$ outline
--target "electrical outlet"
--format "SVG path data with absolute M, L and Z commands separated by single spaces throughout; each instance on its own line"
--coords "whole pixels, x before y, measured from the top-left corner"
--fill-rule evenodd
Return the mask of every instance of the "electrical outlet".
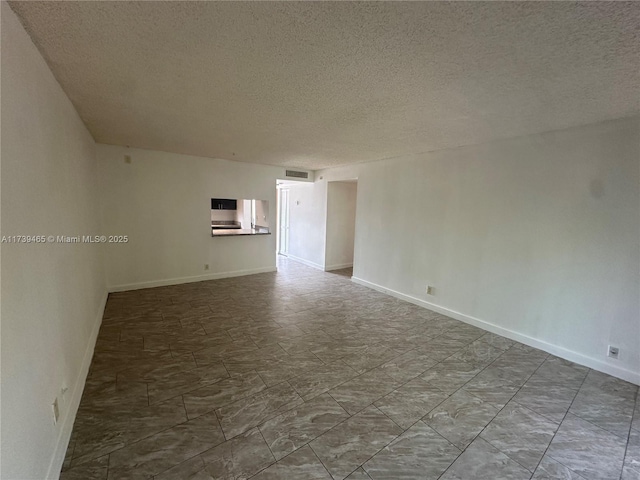
M 429 295 L 434 295 L 435 293 L 435 288 L 432 286 L 427 286 L 426 289 L 426 293 Z
M 53 403 L 52 406 L 53 418 L 54 424 L 55 426 L 58 422 L 59 417 L 59 413 L 58 398 L 56 398 Z
M 205 264 L 204 266 L 204 270 L 209 270 L 209 264 Z
M 619 355 L 619 348 L 614 346 L 609 345 L 608 348 L 608 357 L 615 358 L 613 359 L 618 359 Z

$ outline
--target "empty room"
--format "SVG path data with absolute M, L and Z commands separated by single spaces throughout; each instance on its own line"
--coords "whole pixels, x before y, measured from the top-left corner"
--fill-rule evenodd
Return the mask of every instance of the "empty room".
M 1 480 L 211 480 L 215 479 L 296 480 L 640 480 L 640 2 L 447 2 L 1 1 L 0 147 L 1 313 L 0 476 Z

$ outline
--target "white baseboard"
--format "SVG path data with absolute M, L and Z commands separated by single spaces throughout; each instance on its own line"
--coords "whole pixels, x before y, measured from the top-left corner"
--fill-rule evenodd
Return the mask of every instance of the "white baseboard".
M 294 256 L 289 254 L 287 258 L 311 267 L 314 268 L 324 271 L 324 267 L 321 265 L 302 258 Z
M 562 358 L 585 366 L 635 384 L 640 386 L 640 373 L 618 367 L 586 355 L 522 334 L 474 317 L 422 300 L 356 277 L 352 277 L 353 282 L 372 289 L 442 314 L 483 329 L 490 332 L 503 336 Z
M 58 479 L 64 460 L 74 424 L 84 389 L 85 384 L 91 363 L 105 308 L 108 297 L 108 293 L 106 290 L 99 306 L 96 320 L 88 341 L 84 356 L 80 367 L 80 371 L 70 394 L 66 407 L 61 416 L 62 423 L 52 458 L 48 470 L 46 479 Z
M 353 267 L 353 262 L 349 263 L 341 264 L 337 264 L 326 266 L 324 267 L 324 271 L 329 271 L 347 268 Z
M 254 269 L 240 270 L 225 272 L 213 273 L 202 275 L 187 277 L 182 277 L 159 280 L 111 286 L 109 288 L 109 292 L 119 292 L 133 290 L 188 283 L 226 278 L 256 274 L 260 273 L 275 272 L 277 267 L 273 266 Z

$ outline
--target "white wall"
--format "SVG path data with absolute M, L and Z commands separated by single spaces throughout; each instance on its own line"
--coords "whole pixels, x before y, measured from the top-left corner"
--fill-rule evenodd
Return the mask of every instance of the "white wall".
M 485 144 L 316 172 L 316 183 L 307 197 L 326 201 L 327 182 L 358 177 L 358 195 L 354 273 L 356 281 L 377 288 L 608 373 L 640 384 L 640 119 L 636 117 Z M 609 359 L 606 355 L 609 343 L 621 347 L 620 359 Z M 327 221 L 320 215 L 313 217 L 318 225 L 308 225 L 305 231 L 315 232 Z M 435 296 L 426 295 L 426 284 L 435 286 Z
M 221 210 L 211 209 L 211 221 L 235 221 L 238 214 L 236 210 Z
M 320 181 L 312 184 L 294 184 L 288 185 L 289 192 L 289 219 L 290 223 L 289 234 L 289 245 L 288 256 L 318 269 L 324 269 L 325 261 L 326 229 L 326 182 Z
M 122 147 L 97 144 L 97 151 L 100 169 L 102 218 L 105 234 L 129 235 L 129 243 L 106 245 L 108 283 L 111 290 L 122 290 L 275 270 L 276 234 L 255 236 L 211 237 L 210 225 L 211 198 L 264 199 L 276 206 L 276 179 L 285 175 L 282 168 Z M 130 164 L 124 162 L 124 154 L 130 155 L 132 160 Z M 205 264 L 211 265 L 207 272 L 204 268 Z
M 329 182 L 327 186 L 326 242 L 324 270 L 331 270 L 353 266 L 356 209 L 357 182 Z
M 94 244 L 5 244 L 1 253 L 2 298 L 1 373 L 2 402 L 1 417 L 1 478 L 6 479 L 34 479 L 57 478 L 61 466 L 89 365 L 106 298 L 106 288 L 101 247 Z M 1 115 L 2 127 L 1 157 L 2 163 L 1 200 L 2 210 L 1 225 L 2 235 L 100 235 L 96 194 L 97 178 L 94 141 L 7 3 L 2 1 Z M 57 395 L 62 416 L 54 427 L 51 405 Z M 69 388 L 65 395 L 60 395 L 63 387 Z
M 271 224 L 271 221 L 269 217 L 270 213 L 269 203 L 264 201 L 265 200 L 256 199 L 255 206 L 255 217 L 256 215 L 255 224 L 258 226 L 269 228 Z M 276 205 L 276 202 L 273 202 L 272 205 Z

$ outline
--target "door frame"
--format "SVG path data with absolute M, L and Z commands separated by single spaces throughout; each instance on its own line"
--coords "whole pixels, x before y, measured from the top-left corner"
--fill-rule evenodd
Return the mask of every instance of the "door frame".
M 290 211 L 290 202 L 289 189 L 285 187 L 278 187 L 278 207 L 277 218 L 278 222 L 277 239 L 277 254 L 285 256 L 288 256 L 289 245 Z

